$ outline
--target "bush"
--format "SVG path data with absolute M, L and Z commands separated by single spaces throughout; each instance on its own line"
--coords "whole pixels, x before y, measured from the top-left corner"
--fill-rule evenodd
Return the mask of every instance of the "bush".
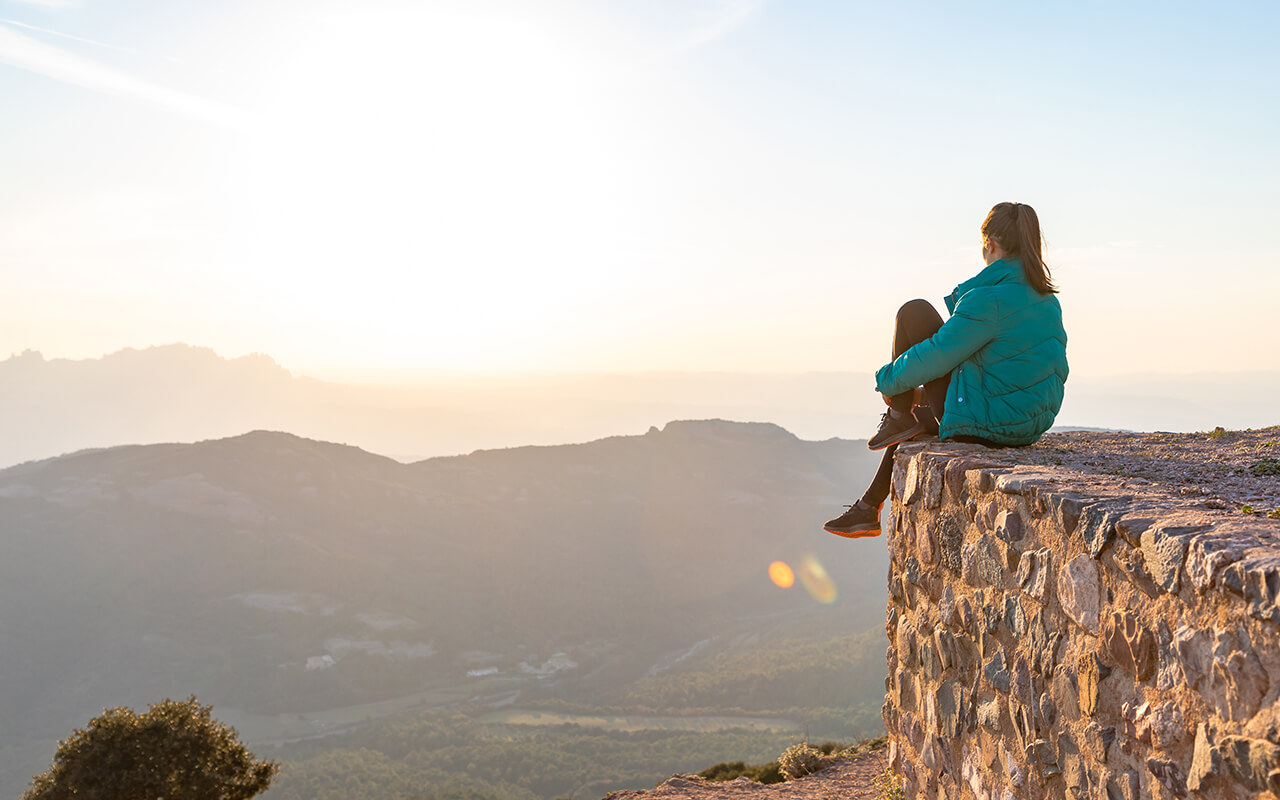
M 1265 457 L 1250 466 L 1250 472 L 1255 476 L 1280 476 L 1280 459 L 1271 457 Z
M 742 761 L 735 762 L 721 762 L 698 773 L 699 776 L 714 782 L 721 782 L 733 780 L 741 776 L 762 784 L 774 784 L 784 782 L 785 777 L 780 773 L 778 761 L 760 765 L 747 765 Z
M 905 793 L 902 780 L 891 768 L 885 767 L 884 771 L 874 778 L 874 785 L 878 792 L 880 800 L 905 800 Z
M 800 743 L 790 747 L 779 757 L 778 762 L 780 771 L 789 781 L 814 773 L 823 767 L 822 752 L 808 743 Z
M 240 742 L 235 730 L 211 718 L 211 706 L 201 706 L 193 696 L 182 702 L 165 699 L 140 715 L 125 707 L 109 709 L 59 744 L 50 768 L 34 778 L 22 800 L 116 800 L 123 797 L 132 800 L 246 800 L 266 790 L 279 768 L 275 762 L 259 761 Z
M 741 761 L 718 763 L 698 773 L 700 777 L 715 782 L 729 781 L 742 776 L 763 784 L 779 783 L 816 772 L 838 759 L 852 757 L 886 747 L 888 742 L 888 736 L 880 736 L 847 746 L 841 743 L 829 741 L 817 746 L 804 743 L 790 746 L 777 761 L 767 764 L 750 766 Z

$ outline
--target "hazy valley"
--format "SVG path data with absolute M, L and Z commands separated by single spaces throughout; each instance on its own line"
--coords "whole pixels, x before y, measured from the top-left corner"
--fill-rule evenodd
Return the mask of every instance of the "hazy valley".
M 376 771 L 388 797 L 411 796 L 416 779 L 441 786 L 433 758 L 505 748 L 551 748 L 540 764 L 606 744 L 614 755 L 550 769 L 561 778 L 533 787 L 482 765 L 467 774 L 495 797 L 558 796 L 592 780 L 645 781 L 731 757 L 769 758 L 807 726 L 816 737 L 874 733 L 883 682 L 882 606 L 886 557 L 879 542 L 852 543 L 823 534 L 819 526 L 867 480 L 876 460 L 861 441 L 802 441 L 773 424 L 672 422 L 647 433 L 566 446 L 514 448 L 405 464 L 353 448 L 264 431 L 218 440 L 85 451 L 0 471 L 0 593 L 6 610 L 0 632 L 1 790 L 12 794 L 48 762 L 55 741 L 105 707 L 196 694 L 262 751 L 290 762 L 272 797 L 358 796 L 342 782 Z M 803 581 L 785 590 L 768 581 L 767 566 L 776 559 L 793 564 Z

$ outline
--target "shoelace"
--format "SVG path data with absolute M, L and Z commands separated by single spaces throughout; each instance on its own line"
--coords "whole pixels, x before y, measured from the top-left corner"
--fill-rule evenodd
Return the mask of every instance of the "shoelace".
M 892 418 L 893 410 L 888 408 L 882 415 L 879 425 L 879 429 L 883 430 L 890 422 Z M 909 418 L 901 424 L 909 424 L 917 422 L 918 420 L 911 418 L 912 416 L 909 412 L 906 416 Z

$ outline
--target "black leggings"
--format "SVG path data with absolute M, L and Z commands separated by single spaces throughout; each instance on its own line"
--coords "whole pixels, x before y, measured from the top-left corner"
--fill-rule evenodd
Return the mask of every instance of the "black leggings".
M 920 298 L 908 302 L 899 309 L 895 322 L 892 353 L 894 360 L 911 347 L 932 337 L 943 324 L 942 318 L 930 303 Z M 889 494 L 894 458 L 898 445 L 894 444 L 885 449 L 878 471 L 862 499 L 864 503 L 876 507 L 883 503 Z M 934 417 L 941 421 L 951 376 L 949 372 L 924 384 L 925 396 Z M 913 387 L 905 392 L 891 397 L 890 406 L 896 411 L 910 413 L 912 409 L 914 391 Z M 959 441 L 975 442 L 992 446 L 1000 446 L 974 437 L 954 437 Z

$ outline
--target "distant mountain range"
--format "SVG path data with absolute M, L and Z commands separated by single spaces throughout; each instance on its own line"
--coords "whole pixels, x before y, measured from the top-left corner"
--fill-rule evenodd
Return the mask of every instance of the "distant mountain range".
M 870 435 L 882 410 L 870 372 L 783 374 L 690 373 L 540 374 L 499 376 L 423 375 L 404 378 L 400 384 L 340 383 L 295 376 L 264 354 L 225 360 L 207 349 L 178 344 L 139 350 L 125 350 L 91 360 L 48 359 L 31 351 L 0 361 L 0 467 L 94 447 L 223 438 L 252 430 L 286 430 L 310 438 L 344 442 L 405 461 L 517 445 L 588 441 L 621 432 L 637 433 L 668 419 L 723 418 L 777 423 L 807 440 Z M 1087 364 L 1075 363 L 1059 424 L 1076 428 L 1175 430 L 1258 427 L 1275 424 L 1274 399 L 1280 392 L 1280 370 L 1178 375 L 1138 374 L 1089 379 Z
M 724 418 L 778 423 L 810 439 L 859 434 L 879 415 L 873 393 L 864 426 L 848 425 L 850 396 L 868 397 L 867 376 L 839 373 L 792 376 L 719 373 L 429 375 L 399 385 L 338 383 L 294 376 L 266 355 L 224 359 L 209 349 L 177 344 L 138 350 L 127 349 L 91 360 L 46 359 L 32 350 L 0 362 L 0 467 L 87 448 L 221 438 L 253 430 L 286 430 L 312 438 L 348 443 L 404 461 L 517 445 L 583 442 L 622 432 L 640 433 L 669 419 Z
M 195 694 L 248 727 L 302 713 L 395 698 L 491 672 L 525 676 L 524 697 L 546 693 L 576 701 L 595 701 L 679 660 L 679 655 L 727 630 L 761 630 L 790 615 L 830 613 L 840 635 L 879 626 L 883 610 L 885 548 L 874 540 L 861 547 L 822 533 L 820 525 L 861 490 L 877 460 L 861 441 L 804 442 L 776 425 L 699 420 L 578 445 L 494 450 L 405 464 L 352 447 L 264 431 L 210 441 L 87 450 L 0 470 L 0 758 L 0 785 L 12 788 L 46 765 L 52 743 L 107 705 L 144 705 L 165 696 Z M 825 606 L 797 585 L 784 591 L 768 581 L 766 569 L 773 560 L 821 564 L 839 597 Z M 250 359 L 234 366 L 259 376 L 262 387 L 285 379 L 269 362 Z

